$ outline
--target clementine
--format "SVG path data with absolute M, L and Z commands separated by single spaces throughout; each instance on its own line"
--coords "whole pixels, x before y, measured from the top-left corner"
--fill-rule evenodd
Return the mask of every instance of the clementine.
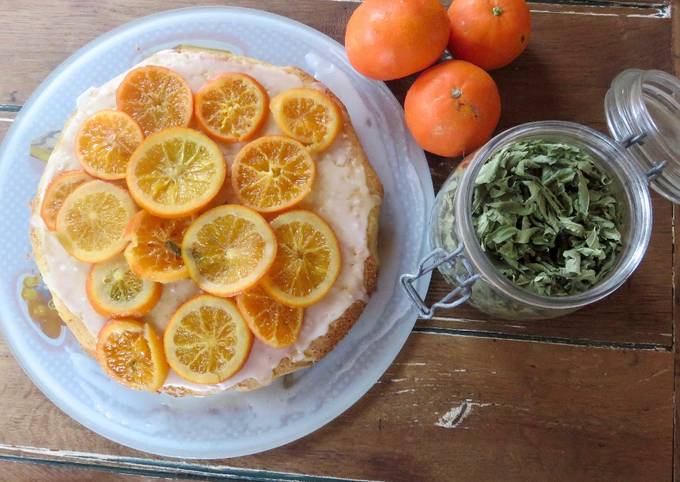
M 455 58 L 471 62 L 487 70 L 498 69 L 510 63 L 522 53 L 527 46 L 530 34 L 531 25 L 529 8 L 525 0 L 455 0 L 449 8 L 450 32 L 449 49 Z
M 353 66 L 361 73 L 376 80 L 390 80 L 404 77 L 419 71 L 433 64 L 442 54 L 445 49 L 449 35 L 449 24 L 444 7 L 436 0 L 365 0 L 354 12 L 347 25 L 345 40 L 345 45 L 348 57 Z
M 423 149 L 441 156 L 453 157 L 468 153 L 485 143 L 491 136 L 500 118 L 501 106 L 499 93 L 495 82 L 487 72 L 471 63 L 459 60 L 451 60 L 430 68 L 418 77 L 407 93 L 404 105 L 406 123 L 414 138 Z

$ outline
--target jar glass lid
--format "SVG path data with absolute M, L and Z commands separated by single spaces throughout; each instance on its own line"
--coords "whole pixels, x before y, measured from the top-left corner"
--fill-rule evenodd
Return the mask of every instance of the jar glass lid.
M 605 109 L 608 127 L 614 139 L 626 147 L 649 178 L 651 187 L 663 196 L 675 203 L 680 203 L 680 79 L 662 71 L 630 69 L 622 72 L 614 79 L 605 99 Z

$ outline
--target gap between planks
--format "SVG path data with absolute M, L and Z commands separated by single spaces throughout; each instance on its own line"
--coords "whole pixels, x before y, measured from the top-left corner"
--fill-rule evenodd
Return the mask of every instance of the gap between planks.
M 658 3 L 628 2 L 597 0 L 586 0 L 582 1 L 566 0 L 562 1 L 558 0 L 546 1 L 547 2 L 529 0 L 528 3 L 533 6 L 560 7 L 569 6 L 591 8 L 611 8 L 636 10 L 649 12 L 647 13 L 609 13 L 585 11 L 574 11 L 546 10 L 534 8 L 530 9 L 532 13 L 538 13 L 576 15 L 637 17 L 644 18 L 655 18 L 666 19 L 671 18 L 671 7 L 670 3 Z M 342 2 L 359 3 L 363 0 L 332 0 L 330 1 Z M 441 2 L 447 5 L 451 2 L 447 0 Z
M 668 346 L 652 343 L 618 342 L 595 340 L 523 334 L 513 334 L 482 330 L 415 326 L 411 332 L 415 333 L 444 336 L 458 336 L 480 338 L 506 340 L 536 343 L 552 344 L 572 346 L 579 346 L 595 348 L 611 349 L 644 350 L 664 352 L 668 352 L 673 351 L 673 346 Z
M 144 476 L 170 478 L 210 479 L 239 480 L 258 482 L 380 482 L 373 479 L 340 478 L 336 477 L 242 468 L 222 465 L 215 465 L 168 460 L 157 460 L 138 457 L 128 457 L 72 451 L 54 450 L 43 448 L 0 444 L 0 460 L 63 466 L 76 469 L 88 469 Z
M 492 339 L 498 339 L 539 343 L 592 347 L 595 348 L 618 349 L 646 350 L 661 351 L 671 351 L 673 346 L 669 347 L 660 344 L 648 343 L 620 342 L 613 342 L 597 340 L 584 339 L 523 334 L 510 334 L 494 331 L 489 331 L 470 329 L 460 329 L 436 327 L 426 327 L 414 326 L 412 332 L 426 334 L 450 336 L 461 336 Z M 0 113 L 5 108 L 10 107 L 11 109 L 4 112 L 18 112 L 22 106 L 16 105 L 0 104 Z M 15 118 L 5 117 L 0 117 L 0 122 L 13 122 Z M 442 318 L 442 320 L 449 321 L 460 321 L 464 322 L 470 320 L 450 318 Z M 675 278 L 672 283 L 675 285 Z

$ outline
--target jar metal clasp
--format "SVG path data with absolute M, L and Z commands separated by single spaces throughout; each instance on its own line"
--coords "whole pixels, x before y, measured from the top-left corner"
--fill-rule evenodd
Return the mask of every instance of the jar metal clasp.
M 642 132 L 638 134 L 632 134 L 621 141 L 621 144 L 627 149 L 636 144 L 641 145 L 644 143 L 644 139 L 648 136 L 646 132 Z M 646 177 L 650 181 L 660 174 L 663 170 L 667 164 L 666 159 L 657 163 L 645 172 Z
M 467 301 L 471 295 L 472 285 L 481 277 L 474 273 L 472 267 L 462 253 L 464 247 L 461 245 L 451 252 L 441 248 L 435 249 L 419 262 L 417 274 L 401 274 L 400 281 L 404 290 L 418 310 L 420 317 L 428 320 L 432 318 L 436 310 L 440 308 L 454 308 Z M 452 274 L 456 284 L 455 288 L 430 307 L 427 306 L 414 287 L 414 282 L 421 277 L 433 271 L 441 265 L 450 264 L 456 261 L 460 261 L 462 265 L 464 274 Z

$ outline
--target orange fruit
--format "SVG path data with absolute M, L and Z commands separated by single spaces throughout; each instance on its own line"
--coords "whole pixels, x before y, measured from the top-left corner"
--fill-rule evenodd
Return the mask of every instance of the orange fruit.
M 295 210 L 280 215 L 270 222 L 276 236 L 278 251 L 272 267 L 262 280 L 262 286 L 269 295 L 281 303 L 294 307 L 304 307 L 314 304 L 326 295 L 339 275 L 341 267 L 341 253 L 335 234 L 328 224 L 317 215 L 307 210 Z
M 217 144 L 204 134 L 192 129 L 181 127 L 164 129 L 148 137 L 137 149 L 132 156 L 128 165 L 126 180 L 132 197 L 144 209 L 157 216 L 166 218 L 183 217 L 198 211 L 204 207 L 219 193 L 226 176 L 226 165 L 222 154 Z
M 260 212 L 275 212 L 295 205 L 311 192 L 316 172 L 315 163 L 303 145 L 296 140 L 281 136 L 265 136 L 252 141 L 239 151 L 232 165 L 231 177 L 233 190 L 243 204 Z
M 235 73 L 226 73 L 207 83 L 196 93 L 195 104 L 195 110 L 196 118 L 201 128 L 216 139 L 226 142 L 238 142 L 247 140 L 252 138 L 265 122 L 269 100 L 266 90 L 253 78 L 245 74 Z
M 355 69 L 367 76 L 377 80 L 391 80 L 407 76 L 426 68 L 439 59 L 446 47 L 449 36 L 449 23 L 446 11 L 438 0 L 365 0 L 353 13 L 347 25 L 345 39 L 345 45 L 348 57 Z
M 444 157 L 453 157 L 468 154 L 488 141 L 496 127 L 501 114 L 501 103 L 497 86 L 489 74 L 479 67 L 461 60 L 451 60 L 430 68 L 419 76 L 407 92 L 404 105 L 406 123 L 415 140 L 425 150 Z
M 177 73 L 164 67 L 150 65 L 136 68 L 127 73 L 118 88 L 116 94 L 117 109 L 132 117 L 139 125 L 146 136 L 166 128 L 188 126 L 192 118 L 193 106 L 193 93 L 184 79 Z
M 57 215 L 67 196 L 83 183 L 93 180 L 94 179 L 83 171 L 76 170 L 62 172 L 54 177 L 46 188 L 40 212 L 42 218 L 49 230 L 54 231 L 56 228 L 56 221 Z
M 297 341 L 302 324 L 304 309 L 289 307 L 278 302 L 270 296 L 259 286 L 254 287 L 236 297 L 237 305 L 249 328 L 259 340 L 268 345 L 278 348 L 288 347 Z
M 241 315 L 232 301 L 209 295 L 199 295 L 180 306 L 170 320 L 164 334 L 164 346 L 169 364 L 178 375 L 194 383 L 211 384 L 222 382 L 238 372 L 248 358 L 252 345 L 252 335 Z
M 283 92 L 272 99 L 270 106 L 271 111 L 277 124 L 285 134 L 309 146 L 310 150 L 317 152 L 323 151 L 331 145 L 342 128 L 342 118 L 339 108 L 330 96 L 318 90 L 309 88 L 295 88 Z
M 142 279 L 133 272 L 125 259 L 121 254 L 110 259 L 93 265 L 90 270 L 86 283 L 86 292 L 90 303 L 97 312 L 108 317 L 140 317 L 151 311 L 158 301 L 162 292 L 162 286 L 152 281 Z
M 103 261 L 122 251 L 127 243 L 125 235 L 126 227 L 137 210 L 127 191 L 111 183 L 95 180 L 80 185 L 67 197 L 57 215 L 56 228 L 57 237 L 68 253 L 80 261 L 91 263 Z
M 151 325 L 132 319 L 109 320 L 99 333 L 96 351 L 98 360 L 107 374 L 116 381 L 133 389 L 155 391 L 160 390 L 167 376 L 168 368 L 160 339 Z
M 277 248 L 274 233 L 264 218 L 256 212 L 246 207 L 238 205 L 224 205 L 212 209 L 199 216 L 187 230 L 182 243 L 182 255 L 191 277 L 204 291 L 221 296 L 233 296 L 251 287 L 267 272 L 275 258 Z
M 158 218 L 144 211 L 140 211 L 133 218 L 128 228 L 130 242 L 124 252 L 125 258 L 133 272 L 138 276 L 144 279 L 164 283 L 175 282 L 189 277 L 187 270 L 181 255 L 181 247 L 184 234 L 195 218 L 190 217 L 171 219 Z
M 131 155 L 144 138 L 141 128 L 132 118 L 125 113 L 111 110 L 105 110 L 96 113 L 84 121 L 76 137 L 76 154 L 83 168 L 91 175 L 102 179 L 112 180 L 125 178 L 126 168 Z
M 492 0 L 483 2 L 476 0 L 454 0 L 447 11 L 450 22 L 450 33 L 449 48 L 455 58 L 473 63 L 487 70 L 497 69 L 506 66 L 521 54 L 528 44 L 531 28 L 530 10 L 525 0 Z

